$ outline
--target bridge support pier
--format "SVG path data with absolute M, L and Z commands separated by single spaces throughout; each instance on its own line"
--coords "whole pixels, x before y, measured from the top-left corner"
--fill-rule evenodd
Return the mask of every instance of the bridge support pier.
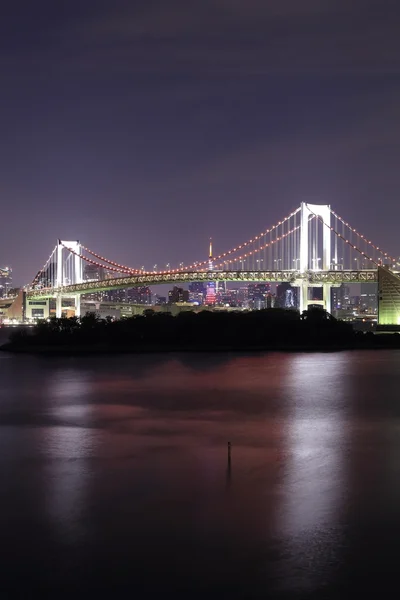
M 331 313 L 331 291 L 332 285 L 330 284 L 323 284 L 323 293 L 324 309 L 329 313 Z
M 308 289 L 309 287 L 308 282 L 304 281 L 300 283 L 299 290 L 299 306 L 300 314 L 308 308 Z
M 56 318 L 61 318 L 62 314 L 62 298 L 61 294 L 58 294 L 56 297 Z
M 299 289 L 300 295 L 299 302 L 299 306 L 300 314 L 304 311 L 308 309 L 309 302 L 309 288 L 315 287 L 305 281 L 300 284 Z M 322 286 L 323 292 L 323 308 L 329 313 L 331 313 L 331 292 L 332 284 L 328 283 L 324 283 Z
M 75 300 L 75 315 L 76 317 L 80 317 L 81 315 L 81 297 L 80 295 L 76 295 Z

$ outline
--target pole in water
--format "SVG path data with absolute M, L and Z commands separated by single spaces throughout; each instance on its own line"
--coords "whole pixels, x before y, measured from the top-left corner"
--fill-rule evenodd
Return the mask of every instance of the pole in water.
M 229 485 L 231 481 L 231 444 L 232 443 L 228 442 L 228 453 L 227 472 L 227 484 Z

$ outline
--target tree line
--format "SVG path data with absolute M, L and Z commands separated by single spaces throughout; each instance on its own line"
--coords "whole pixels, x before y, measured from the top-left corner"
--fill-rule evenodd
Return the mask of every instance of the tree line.
M 156 349 L 232 349 L 309 347 L 354 347 L 372 343 L 372 338 L 382 337 L 355 332 L 350 324 L 336 319 L 320 308 L 311 308 L 301 314 L 297 311 L 277 308 L 250 312 L 220 312 L 204 311 L 197 313 L 189 311 L 173 316 L 169 313 L 162 313 L 146 310 L 143 315 L 117 320 L 109 318 L 101 319 L 96 313 L 89 313 L 79 318 L 53 318 L 41 321 L 31 330 L 16 331 L 11 338 L 11 346 L 91 346 L 102 345 L 111 349 L 122 348 L 135 350 Z

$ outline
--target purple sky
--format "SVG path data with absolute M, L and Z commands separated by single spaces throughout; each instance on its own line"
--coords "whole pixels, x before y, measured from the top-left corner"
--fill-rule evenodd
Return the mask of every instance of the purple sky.
M 28 283 L 47 258 L 57 239 L 80 239 L 86 246 L 116 261 L 136 267 L 206 259 L 209 236 L 213 236 L 216 254 L 253 236 L 286 215 L 302 201 L 328 203 L 360 231 L 394 255 L 399 256 L 400 190 L 400 6 L 396 0 L 108 0 L 70 0 L 66 2 L 20 0 L 0 9 L 1 206 L 0 265 L 12 264 L 15 284 Z

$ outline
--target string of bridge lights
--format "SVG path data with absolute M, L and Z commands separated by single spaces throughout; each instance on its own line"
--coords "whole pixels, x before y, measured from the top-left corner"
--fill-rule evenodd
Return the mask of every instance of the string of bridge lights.
M 115 267 L 126 270 L 124 272 L 134 273 L 136 274 L 145 273 L 145 271 L 141 269 L 134 269 L 120 264 L 110 260 L 98 254 L 86 247 L 82 245 L 80 246 L 87 252 L 93 256 L 104 262 L 114 266 Z
M 116 272 L 127 274 L 139 274 L 133 270 L 129 269 L 130 270 L 125 270 L 118 268 L 110 266 L 105 266 L 105 265 L 91 259 L 77 252 L 72 249 L 61 243 L 62 246 L 71 253 L 89 263 L 99 267 L 104 268 L 111 271 Z
M 155 270 L 151 272 L 138 269 L 133 269 L 110 260 L 93 251 L 84 245 L 80 246 L 88 253 L 102 261 L 105 265 L 79 253 L 61 243 L 64 248 L 76 256 L 95 266 L 114 272 L 132 275 L 157 273 Z M 214 260 L 219 260 L 241 249 L 258 240 L 263 236 L 275 230 L 282 225 L 300 211 L 297 209 L 275 225 L 252 239 L 227 252 L 218 255 Z M 284 239 L 299 229 L 300 225 L 296 227 L 254 250 L 248 252 L 234 260 L 225 261 L 215 266 L 220 267 L 227 262 L 230 264 L 239 260 L 243 260 L 271 246 Z M 159 271 L 158 273 L 163 274 L 175 273 L 183 270 L 187 270 L 193 268 L 201 272 L 205 272 L 209 269 L 199 268 L 203 265 L 207 265 L 209 261 L 208 260 L 177 269 Z M 44 272 L 55 251 L 54 249 L 49 258 L 40 273 Z M 37 282 L 38 277 L 34 280 L 33 284 Z
M 216 265 L 218 267 L 223 267 L 224 263 L 229 263 L 229 264 L 243 260 L 269 247 L 282 240 L 296 231 L 300 229 L 300 224 L 289 231 L 283 234 L 270 242 L 269 242 L 253 251 L 251 251 L 233 260 L 224 261 Z
M 385 252 L 380 248 L 376 246 L 373 242 L 367 239 L 364 235 L 360 233 L 347 222 L 340 216 L 331 209 L 331 214 L 338 219 L 344 225 L 348 228 L 360 238 L 369 245 L 384 256 L 389 259 L 394 263 L 399 264 L 397 260 L 386 252 Z
M 270 234 L 282 226 L 299 212 L 302 209 L 298 208 L 273 226 L 251 239 L 213 258 L 214 263 L 217 268 L 221 268 L 226 264 L 231 264 L 235 262 L 242 261 L 271 246 L 284 239 L 299 229 L 300 225 L 297 226 L 256 249 L 250 251 L 232 260 L 221 260 L 245 248 L 261 239 L 265 235 Z M 85 246 L 81 246 L 83 250 L 92 256 L 107 264 L 103 264 L 81 254 L 62 244 L 65 249 L 89 263 L 101 268 L 115 272 L 132 275 L 147 274 L 153 274 L 157 273 L 164 274 L 175 273 L 191 269 L 195 269 L 201 272 L 209 271 L 202 267 L 209 264 L 209 259 L 199 262 L 193 263 L 187 266 L 183 266 L 178 269 L 171 269 L 163 271 L 146 271 L 142 269 L 134 269 L 110 260 L 93 251 Z M 399 264 L 397 260 L 377 246 L 354 228 L 339 215 L 331 209 L 331 214 L 353 233 L 375 250 L 394 263 Z M 379 267 L 379 264 L 334 228 L 326 224 L 321 217 L 310 211 L 313 218 L 317 218 L 337 236 L 356 251 L 367 260 Z M 33 280 L 32 285 L 36 284 L 41 276 L 46 270 L 56 250 L 56 247 L 52 252 L 44 265 Z M 222 261 L 217 264 L 214 261 Z
M 281 241 L 296 231 L 300 229 L 300 225 L 296 226 L 275 239 L 261 246 L 255 250 L 248 252 L 234 260 L 224 261 L 216 265 L 218 267 L 222 267 L 226 263 L 232 264 L 234 262 L 243 260 Z M 108 266 L 106 267 L 102 264 L 82 255 L 62 244 L 68 251 L 91 264 L 117 272 L 131 274 L 146 274 L 157 273 L 155 272 L 145 272 L 141 270 L 134 270 L 124 267 L 120 268 L 112 266 Z M 110 264 L 117 265 L 119 264 L 112 261 L 108 261 L 99 255 L 97 255 L 102 262 L 107 262 Z M 167 271 L 158 272 L 164 274 L 180 271 L 178 269 Z M 85 250 L 95 256 L 97 254 L 82 246 Z M 200 271 L 204 272 L 208 271 L 205 269 L 199 269 Z M 224 256 L 229 255 L 226 252 Z M 243 243 L 241 247 L 244 247 Z M 203 261 L 206 263 L 209 261 Z
M 164 274 L 176 272 L 179 272 L 179 268 L 171 271 L 147 271 L 130 269 L 126 267 L 120 268 L 108 265 L 113 261 L 108 261 L 99 255 L 100 259 L 104 262 L 110 263 L 106 265 L 93 260 L 88 257 L 81 254 L 61 243 L 62 246 L 71 253 L 85 261 L 89 263 L 104 269 L 115 272 L 131 275 L 141 275 Z M 86 247 L 82 246 L 85 250 L 89 250 Z M 112 264 L 118 264 L 117 262 Z M 92 253 L 93 255 L 96 253 Z M 201 271 L 205 271 L 204 269 Z
M 213 260 L 218 261 L 223 258 L 232 254 L 258 240 L 262 237 L 272 232 L 285 223 L 299 212 L 301 208 L 298 208 L 276 224 L 252 239 L 243 243 L 236 247 L 215 257 Z M 82 245 L 82 248 L 91 255 L 106 263 L 111 265 L 115 268 L 121 269 L 121 272 L 135 274 L 144 274 L 152 272 L 130 268 L 110 260 Z M 208 270 L 206 269 L 198 268 L 208 264 L 209 259 L 203 261 L 194 263 L 193 264 L 176 269 L 171 269 L 157 272 L 164 274 L 174 273 L 195 268 L 195 269 L 204 272 Z M 92 264 L 103 267 L 105 266 L 92 260 Z M 282 236 L 271 242 L 272 244 L 282 239 Z M 83 256 L 81 258 L 88 260 L 90 260 Z M 285 233 L 285 237 L 290 233 Z M 248 253 L 253 255 L 253 252 Z
M 314 217 L 317 217 L 322 223 L 324 225 L 330 230 L 338 237 L 364 257 L 364 258 L 373 263 L 378 267 L 379 265 L 375 260 L 366 255 L 364 251 L 361 250 L 341 234 L 333 227 L 328 225 L 323 219 L 320 215 L 317 215 L 311 211 L 310 211 Z
M 260 239 L 262 237 L 272 232 L 285 223 L 299 212 L 301 208 L 298 208 L 276 224 L 270 228 L 251 239 L 235 247 L 230 250 L 219 255 L 213 258 L 214 261 L 219 261 L 219 260 L 228 256 L 244 248 Z M 210 260 L 207 260 L 196 263 L 193 263 L 190 265 L 182 267 L 182 270 L 188 270 L 192 268 L 196 268 L 196 269 L 200 266 L 207 264 Z M 275 240 L 279 241 L 280 237 Z
M 64 248 L 71 252 L 75 255 L 89 263 L 102 268 L 115 272 L 129 274 L 145 274 L 154 273 L 157 271 L 145 271 L 141 269 L 134 269 L 118 263 L 107 258 L 97 253 L 83 245 L 81 247 L 88 253 L 107 265 L 102 264 L 76 252 L 62 244 Z M 301 208 L 298 208 L 283 219 L 263 232 L 251 239 L 233 248 L 226 252 L 220 254 L 212 260 L 219 261 L 224 258 L 233 254 L 255 242 L 264 236 L 273 232 L 282 226 L 299 212 Z M 185 270 L 194 269 L 203 272 L 209 270 L 201 267 L 208 265 L 209 259 L 195 263 L 175 269 L 171 269 L 157 272 L 162 274 L 175 273 Z M 292 230 L 275 239 L 256 250 L 246 253 L 243 257 L 247 257 L 283 239 L 298 228 L 298 226 Z M 44 272 L 54 252 L 54 249 L 41 271 Z M 37 282 L 38 276 L 33 282 Z M 229 261 L 230 264 L 235 261 Z
M 90 250 L 86 247 L 82 245 L 83 249 L 104 262 L 107 263 L 106 265 L 102 264 L 76 252 L 63 244 L 64 247 L 69 251 L 84 260 L 99 267 L 109 270 L 123 273 L 133 275 L 167 274 L 179 272 L 183 269 L 177 269 L 161 271 L 147 271 L 139 269 L 134 269 L 121 265 L 113 261 L 107 259 Z M 205 269 L 201 269 L 201 271 L 206 271 Z M 110 265 L 116 265 L 114 266 L 108 266 Z

